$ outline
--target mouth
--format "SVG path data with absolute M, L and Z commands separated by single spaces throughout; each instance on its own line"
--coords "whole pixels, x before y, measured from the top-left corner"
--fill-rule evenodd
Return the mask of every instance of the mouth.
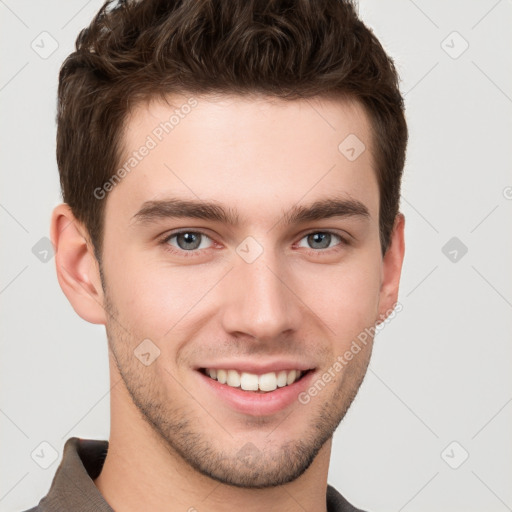
M 316 373 L 316 369 L 278 369 L 261 373 L 255 373 L 229 368 L 196 368 L 196 374 L 199 378 L 198 384 L 201 390 L 201 394 L 207 400 L 242 414 L 252 416 L 270 416 L 282 412 L 288 408 L 294 406 L 303 407 L 298 399 L 300 393 L 305 391 L 312 384 Z
M 245 372 L 231 369 L 200 368 L 199 371 L 209 378 L 227 386 L 240 389 L 244 391 L 263 394 L 272 392 L 279 388 L 290 386 L 305 377 L 311 370 L 283 370 L 261 374 Z

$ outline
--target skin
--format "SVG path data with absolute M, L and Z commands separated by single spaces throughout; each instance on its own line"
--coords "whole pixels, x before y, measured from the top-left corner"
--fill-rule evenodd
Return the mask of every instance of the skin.
M 224 510 L 227 502 L 232 510 L 326 510 L 325 499 L 332 435 L 348 409 L 364 377 L 371 353 L 372 340 L 306 405 L 296 402 L 275 414 L 257 416 L 238 412 L 212 394 L 193 368 L 236 358 L 295 358 L 308 363 L 320 377 L 365 329 L 384 319 L 396 303 L 404 251 L 404 216 L 398 214 L 388 251 L 382 257 L 378 230 L 379 197 L 368 118 L 357 103 L 317 99 L 287 102 L 273 99 L 204 96 L 186 117 L 107 196 L 102 264 L 103 281 L 86 231 L 64 203 L 53 211 L 51 230 L 59 283 L 76 312 L 87 321 L 107 326 L 111 383 L 111 434 L 108 454 L 102 472 L 94 482 L 113 509 L 123 511 Z M 216 202 L 239 213 L 241 223 L 235 227 L 204 219 L 161 219 L 151 224 L 139 224 L 132 218 L 144 202 L 170 196 Z M 370 217 L 334 217 L 288 226 L 281 222 L 283 213 L 293 207 L 332 197 L 357 199 L 367 207 Z M 175 96 L 172 105 L 155 101 L 137 107 L 126 121 L 125 146 L 127 153 L 140 147 L 158 123 L 166 119 L 188 98 Z M 194 257 L 185 257 L 176 237 L 167 242 L 174 254 L 158 242 L 176 228 L 206 232 Z M 353 162 L 340 153 L 337 146 L 350 132 L 363 141 L 367 149 Z M 250 265 L 235 250 L 248 235 L 258 241 L 264 252 Z M 151 339 L 161 354 L 147 367 L 133 353 L 143 339 Z M 346 237 L 348 244 L 333 236 L 327 249 L 318 248 L 306 235 L 329 230 Z M 250 445 L 254 456 L 248 461 L 239 450 Z

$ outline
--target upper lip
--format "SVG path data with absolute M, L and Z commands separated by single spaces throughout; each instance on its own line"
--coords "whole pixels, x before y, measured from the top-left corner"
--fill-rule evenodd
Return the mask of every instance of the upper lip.
M 305 371 L 314 369 L 314 366 L 303 362 L 297 361 L 285 360 L 283 359 L 264 362 L 260 361 L 238 360 L 222 361 L 218 361 L 214 363 L 210 363 L 196 367 L 197 370 L 205 368 L 212 369 L 232 369 L 241 372 L 245 372 L 259 375 L 272 372 L 278 372 L 284 370 L 288 371 L 295 370 Z

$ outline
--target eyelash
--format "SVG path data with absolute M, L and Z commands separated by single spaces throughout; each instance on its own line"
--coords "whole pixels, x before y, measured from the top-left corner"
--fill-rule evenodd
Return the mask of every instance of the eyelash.
M 167 235 L 159 242 L 164 248 L 164 249 L 172 254 L 187 258 L 200 256 L 204 252 L 212 248 L 199 250 L 199 249 L 190 250 L 190 251 L 176 249 L 168 243 L 171 239 L 181 234 L 188 233 L 199 234 L 208 238 L 213 241 L 209 235 L 199 230 L 180 230 Z M 320 256 L 325 254 L 329 254 L 333 251 L 338 251 L 342 247 L 350 245 L 349 241 L 343 236 L 336 232 L 328 230 L 314 230 L 304 234 L 300 239 L 299 242 L 306 237 L 312 234 L 319 233 L 332 235 L 340 239 L 340 243 L 333 247 L 325 249 L 320 249 L 316 250 L 312 249 L 306 250 L 306 253 L 315 256 Z

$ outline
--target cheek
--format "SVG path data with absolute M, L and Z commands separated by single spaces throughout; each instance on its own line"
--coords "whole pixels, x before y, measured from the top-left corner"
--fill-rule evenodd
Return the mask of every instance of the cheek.
M 299 285 L 297 295 L 331 328 L 328 332 L 341 341 L 346 342 L 350 340 L 366 328 L 374 324 L 378 315 L 380 280 L 380 260 L 376 258 L 374 252 L 361 252 L 357 256 L 336 265 L 315 266 L 314 272 L 303 267 L 301 275 L 306 277 L 296 281 Z
M 125 257 L 117 270 L 113 270 L 111 282 L 116 305 L 120 315 L 133 332 L 140 336 L 152 338 L 158 340 L 165 336 L 172 336 L 188 325 L 202 310 L 201 303 L 207 291 L 214 286 L 222 272 L 213 268 L 190 266 L 181 268 L 168 266 L 159 262 L 152 262 L 142 259 Z

